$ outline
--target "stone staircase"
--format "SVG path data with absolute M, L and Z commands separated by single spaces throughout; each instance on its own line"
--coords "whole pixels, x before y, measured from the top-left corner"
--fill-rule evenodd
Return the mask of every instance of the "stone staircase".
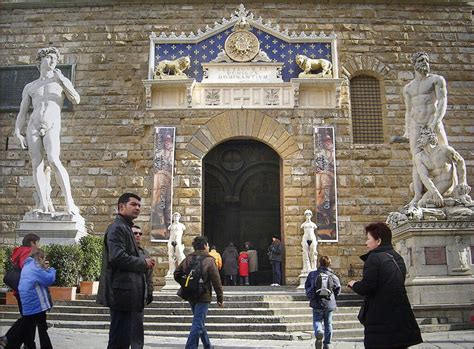
M 268 339 L 285 340 L 310 339 L 313 333 L 312 312 L 302 290 L 297 290 L 293 287 L 224 287 L 224 308 L 218 308 L 215 302 L 211 304 L 207 318 L 206 325 L 211 338 Z M 189 331 L 192 315 L 188 305 L 172 292 L 156 292 L 153 303 L 145 309 L 145 334 L 174 337 L 185 337 Z M 78 295 L 77 301 L 56 301 L 53 309 L 48 315 L 48 321 L 51 327 L 97 330 L 107 330 L 109 323 L 109 309 L 96 304 L 94 296 Z M 363 340 L 363 328 L 357 320 L 357 315 L 361 302 L 360 296 L 352 294 L 341 294 L 338 299 L 338 308 L 333 317 L 334 341 L 355 340 Z M 0 305 L 0 325 L 2 334 L 18 317 L 17 307 L 10 305 Z M 419 320 L 423 331 L 445 331 L 452 328 L 448 324 L 427 323 L 425 318 Z

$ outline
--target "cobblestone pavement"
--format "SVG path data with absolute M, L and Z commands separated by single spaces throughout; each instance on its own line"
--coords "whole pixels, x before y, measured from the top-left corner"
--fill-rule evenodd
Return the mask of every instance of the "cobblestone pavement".
M 52 342 L 55 349 L 106 349 L 108 336 L 106 331 L 60 329 L 52 327 L 49 331 Z M 422 349 L 434 348 L 451 349 L 474 349 L 474 330 L 469 331 L 456 331 L 432 333 L 424 333 L 423 336 L 425 343 L 411 348 Z M 314 348 L 314 340 L 298 341 L 247 340 L 233 339 L 211 339 L 214 348 L 259 348 L 263 349 L 278 348 Z M 145 348 L 184 348 L 186 338 L 175 338 L 167 337 L 145 336 Z M 336 342 L 331 345 L 331 349 L 364 349 L 363 342 Z

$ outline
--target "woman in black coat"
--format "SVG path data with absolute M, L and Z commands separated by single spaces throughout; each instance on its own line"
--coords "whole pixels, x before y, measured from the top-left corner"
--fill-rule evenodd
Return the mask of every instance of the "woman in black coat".
M 394 250 L 391 243 L 392 233 L 389 227 L 383 223 L 373 223 L 365 227 L 367 238 L 366 244 L 369 252 L 360 257 L 364 262 L 363 279 L 359 281 L 351 280 L 347 285 L 360 295 L 365 296 L 364 309 L 364 318 L 360 320 L 364 325 L 364 340 L 365 348 L 405 348 L 422 342 L 421 334 L 406 293 L 405 286 L 406 267 L 402 257 Z

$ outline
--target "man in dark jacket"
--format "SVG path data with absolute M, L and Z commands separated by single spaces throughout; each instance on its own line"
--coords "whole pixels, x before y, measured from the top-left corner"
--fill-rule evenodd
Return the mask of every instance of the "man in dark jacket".
M 146 271 L 154 267 L 155 261 L 140 254 L 131 229 L 133 221 L 140 215 L 141 199 L 137 194 L 125 193 L 118 199 L 118 214 L 114 222 L 110 224 L 104 236 L 104 247 L 102 261 L 102 268 L 97 299 L 97 303 L 101 304 L 110 308 L 111 321 L 109 335 L 108 349 L 128 349 L 131 343 L 132 312 L 141 312 L 144 308 L 145 280 Z
M 328 256 L 321 256 L 319 260 L 319 267 L 316 271 L 311 271 L 308 276 L 305 283 L 305 290 L 307 298 L 310 300 L 310 305 L 313 309 L 313 325 L 315 333 L 316 341 L 315 345 L 316 349 L 321 349 L 323 343 L 324 345 L 324 349 L 328 349 L 331 342 L 332 332 L 332 322 L 333 312 L 336 308 L 336 298 L 339 294 L 341 290 L 340 280 L 329 268 L 331 261 Z M 329 296 L 324 297 L 320 295 L 321 284 L 319 286 L 317 281 L 320 274 L 324 274 L 332 280 L 328 279 L 326 287 L 330 292 Z M 323 336 L 322 321 L 324 321 L 324 343 L 323 341 Z
M 272 244 L 268 247 L 267 254 L 269 258 L 272 268 L 273 282 L 270 286 L 280 286 L 282 283 L 282 269 L 281 265 L 283 252 L 283 246 L 278 235 L 273 235 L 272 240 Z
M 223 291 L 217 267 L 214 258 L 209 255 L 209 245 L 206 237 L 202 236 L 194 237 L 192 245 L 195 251 L 186 257 L 186 258 L 177 268 L 174 273 L 175 280 L 183 286 L 183 280 L 185 275 L 189 272 L 191 263 L 195 262 L 196 260 L 200 261 L 204 289 L 203 293 L 194 297 L 186 297 L 190 304 L 193 314 L 193 319 L 191 328 L 185 348 L 188 349 L 197 349 L 199 344 L 199 338 L 201 338 L 204 348 L 211 348 L 210 341 L 205 326 L 205 322 L 208 310 L 212 297 L 211 284 L 217 296 L 217 303 L 219 307 L 223 307 Z M 178 294 L 182 296 L 182 287 Z
M 131 349 L 143 349 L 144 345 L 144 309 L 140 312 L 133 312 L 132 317 L 131 344 Z M 153 299 L 153 278 L 152 280 L 153 269 L 148 269 L 146 273 L 145 298 L 146 305 L 152 304 Z M 149 254 L 147 250 L 142 246 L 141 239 L 143 234 L 140 227 L 135 224 L 132 229 L 139 251 L 139 255 L 148 258 Z

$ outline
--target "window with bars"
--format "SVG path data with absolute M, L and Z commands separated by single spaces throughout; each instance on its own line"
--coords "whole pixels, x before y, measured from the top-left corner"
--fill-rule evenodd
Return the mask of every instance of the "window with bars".
M 359 75 L 350 80 L 350 91 L 353 135 L 353 143 L 366 144 L 383 143 L 384 136 L 383 133 L 382 110 L 380 87 L 379 80 L 373 77 L 365 75 Z

